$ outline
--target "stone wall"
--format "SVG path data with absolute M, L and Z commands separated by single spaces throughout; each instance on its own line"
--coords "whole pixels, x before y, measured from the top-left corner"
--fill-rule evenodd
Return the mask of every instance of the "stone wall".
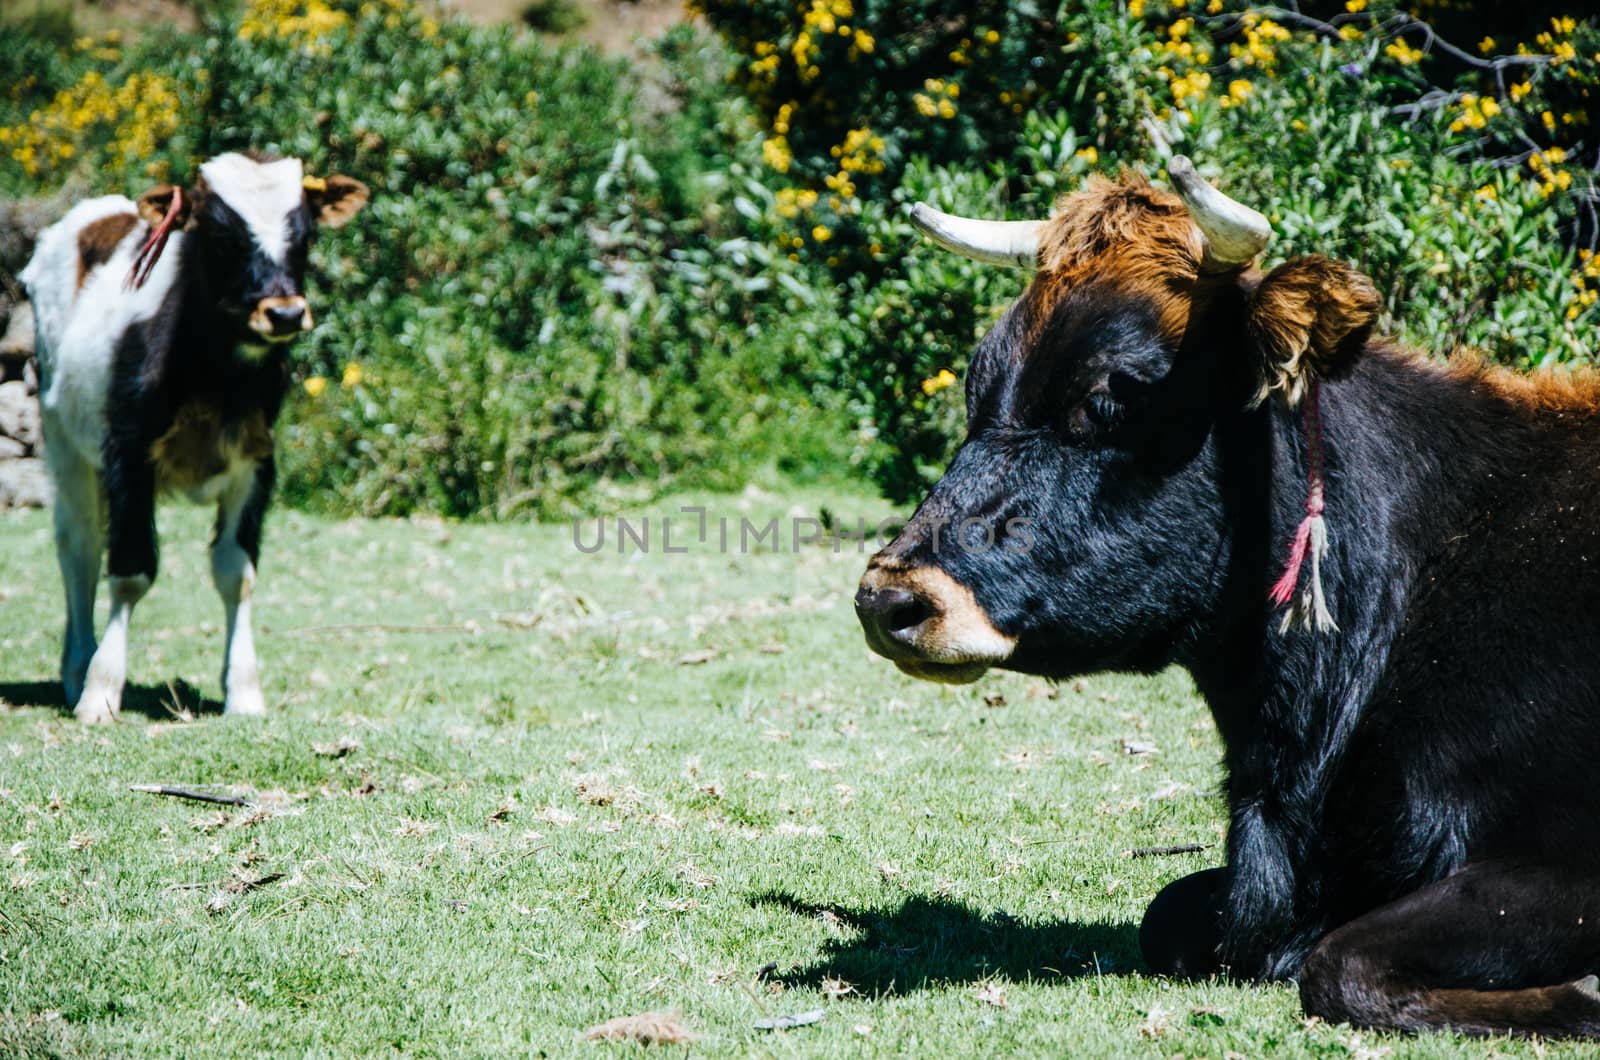
M 0 509 L 46 506 L 49 499 L 49 483 L 43 462 L 38 399 L 38 375 L 33 356 L 32 314 L 29 305 L 11 306 L 4 335 L 0 340 Z
M 32 310 L 24 300 L 16 277 L 27 261 L 39 232 L 63 213 L 80 192 L 69 188 L 47 198 L 0 200 L 0 512 L 10 508 L 43 507 L 49 502 L 50 486 L 44 464 L 38 405 L 38 374 L 34 354 Z

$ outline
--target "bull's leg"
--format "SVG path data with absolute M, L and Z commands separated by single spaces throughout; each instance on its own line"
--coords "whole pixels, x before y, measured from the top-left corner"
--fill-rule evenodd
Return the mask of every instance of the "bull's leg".
M 274 480 L 274 466 L 270 458 L 249 473 L 240 475 L 219 500 L 218 516 L 211 550 L 212 578 L 224 604 L 226 619 L 226 644 L 222 676 L 226 714 L 257 715 L 265 712 L 251 622 L 251 600 L 259 551 L 262 520 Z
M 1140 928 L 1139 941 L 1144 960 L 1155 974 L 1186 978 L 1203 978 L 1221 971 L 1218 950 L 1223 935 L 1221 908 L 1227 889 L 1226 869 L 1212 868 L 1179 878 L 1162 889 L 1147 909 Z
M 74 449 L 63 431 L 52 430 L 47 421 L 46 430 L 52 440 L 45 450 L 54 488 L 53 513 L 56 550 L 63 583 L 67 614 L 61 662 L 61 679 L 68 706 L 80 703 L 87 671 L 96 649 L 94 625 L 94 606 L 104 544 L 104 518 L 97 470 Z
M 1594 976 L 1600 968 L 1600 875 L 1595 866 L 1571 867 L 1485 861 L 1364 915 L 1324 937 L 1307 960 L 1298 979 L 1306 1013 L 1363 1027 L 1415 1030 L 1446 1028 L 1472 1035 L 1515 1033 L 1557 1037 L 1600 1036 L 1600 996 Z
M 79 720 L 87 723 L 113 721 L 119 712 L 126 677 L 128 628 L 133 610 L 152 585 L 157 571 L 157 549 L 154 519 L 154 472 L 144 454 L 108 441 L 104 473 L 108 515 L 108 582 L 112 605 L 107 627 L 88 669 L 86 683 L 73 711 Z

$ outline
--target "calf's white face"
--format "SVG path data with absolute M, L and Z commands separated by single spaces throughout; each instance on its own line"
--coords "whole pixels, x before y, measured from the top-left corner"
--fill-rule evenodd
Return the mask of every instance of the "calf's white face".
M 142 195 L 138 206 L 146 221 L 156 226 L 169 216 L 186 231 L 186 254 L 198 254 L 204 290 L 197 292 L 233 327 L 234 338 L 250 349 L 288 341 L 314 325 L 303 287 L 308 249 L 317 225 L 337 227 L 350 219 L 367 200 L 367 188 L 349 177 L 307 178 L 300 160 L 291 158 L 263 161 L 239 154 L 224 154 L 202 164 L 196 187 L 180 196 L 174 209 L 174 188 L 161 186 Z

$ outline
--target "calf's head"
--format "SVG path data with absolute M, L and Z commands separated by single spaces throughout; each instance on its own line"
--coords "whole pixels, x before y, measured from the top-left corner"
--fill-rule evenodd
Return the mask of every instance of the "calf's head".
M 952 217 L 918 204 L 913 219 L 937 244 L 981 261 L 1038 266 L 1031 285 L 976 347 L 966 375 L 967 434 L 946 472 L 894 542 L 873 557 L 855 598 L 869 646 L 911 675 L 946 682 L 972 681 L 992 666 L 1056 676 L 1106 669 L 1147 670 L 1165 666 L 1215 604 L 1231 541 L 1217 436 L 1223 418 L 1240 419 L 1272 389 L 1296 403 L 1308 381 L 1344 373 L 1363 347 L 1380 304 L 1371 282 L 1346 265 L 1316 256 L 1291 260 L 1264 277 L 1248 267 L 1271 238 L 1267 218 L 1219 193 L 1199 178 L 1186 159 L 1174 158 L 1170 170 L 1177 196 L 1132 177 L 1094 178 L 1044 222 L 988 222 Z
M 308 249 L 318 226 L 339 227 L 352 218 L 368 200 L 366 185 L 346 176 L 307 177 L 300 160 L 291 158 L 262 160 L 230 152 L 203 163 L 194 187 L 180 190 L 163 184 L 139 197 L 139 213 L 151 226 L 169 225 L 185 231 L 184 253 L 198 282 L 191 285 L 233 329 L 235 339 L 249 347 L 286 342 L 313 326 L 313 315 L 303 292 Z

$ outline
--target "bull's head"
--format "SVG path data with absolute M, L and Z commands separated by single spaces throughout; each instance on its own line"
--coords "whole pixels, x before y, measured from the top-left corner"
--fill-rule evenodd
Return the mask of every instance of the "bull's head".
M 233 323 L 234 337 L 248 348 L 261 349 L 267 344 L 287 342 L 313 326 L 313 317 L 303 291 L 308 249 L 317 226 L 338 227 L 349 221 L 368 200 L 367 187 L 358 180 L 337 175 L 319 179 L 305 175 L 301 161 L 293 158 L 261 159 L 230 152 L 201 164 L 199 178 L 191 189 L 176 189 L 165 184 L 148 190 L 138 201 L 140 215 L 159 233 L 173 227 L 185 233 L 184 257 L 188 259 L 198 288 L 223 318 Z
M 918 205 L 912 216 L 920 229 L 946 249 L 989 263 L 1037 266 L 1032 284 L 977 346 L 966 378 L 967 436 L 944 475 L 895 541 L 872 558 L 855 600 L 870 647 L 914 676 L 949 682 L 972 681 L 992 665 L 1056 677 L 1102 669 L 1152 670 L 1166 665 L 1213 624 L 1233 559 L 1235 518 L 1224 452 L 1275 388 L 1293 404 L 1308 381 L 1342 374 L 1364 345 L 1380 304 L 1371 282 L 1344 264 L 1318 257 L 1296 258 L 1263 276 L 1249 268 L 1272 235 L 1267 218 L 1215 191 L 1179 156 L 1168 167 L 1177 196 L 1134 178 L 1094 178 L 1044 222 L 991 222 L 958 218 Z M 1264 589 L 1250 597 L 1265 611 Z

